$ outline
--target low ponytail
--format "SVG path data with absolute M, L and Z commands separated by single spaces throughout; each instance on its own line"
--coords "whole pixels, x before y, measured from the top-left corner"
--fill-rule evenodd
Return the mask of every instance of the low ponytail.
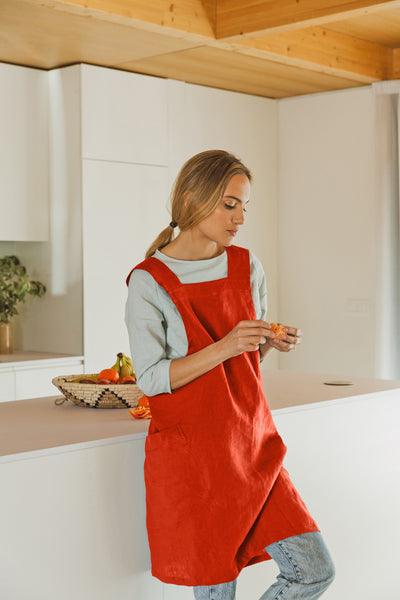
M 174 229 L 171 223 L 168 227 L 161 231 L 157 238 L 153 242 L 145 254 L 145 259 L 153 255 L 157 249 L 161 249 L 167 245 L 175 238 Z

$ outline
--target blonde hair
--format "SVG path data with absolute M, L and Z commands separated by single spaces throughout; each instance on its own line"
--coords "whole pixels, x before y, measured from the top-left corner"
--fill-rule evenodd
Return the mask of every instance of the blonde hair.
M 248 168 L 235 156 L 227 151 L 219 150 L 210 150 L 199 153 L 188 160 L 181 169 L 175 181 L 171 196 L 171 224 L 158 235 L 146 253 L 146 258 L 153 255 L 156 250 L 164 247 L 175 238 L 174 224 L 179 226 L 180 231 L 185 231 L 196 225 L 214 211 L 220 203 L 227 185 L 232 176 L 239 174 L 245 174 L 251 183 L 252 175 Z

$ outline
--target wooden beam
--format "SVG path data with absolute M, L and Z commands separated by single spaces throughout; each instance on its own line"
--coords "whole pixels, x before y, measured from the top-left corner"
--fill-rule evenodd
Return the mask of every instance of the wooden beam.
M 391 52 L 393 52 L 392 57 L 392 68 L 390 78 L 391 79 L 393 80 L 400 79 L 400 48 L 396 48 Z
M 177 0 L 75 0 L 40 0 L 39 5 L 72 14 L 76 14 L 99 20 L 107 21 L 156 33 L 162 33 L 194 41 L 204 41 L 215 38 L 215 33 L 214 29 L 216 12 L 215 0 Z M 38 0 L 25 0 L 25 2 L 38 6 Z
M 271 35 L 264 38 L 247 40 L 231 44 L 231 49 L 238 52 L 248 54 L 283 64 L 294 66 L 340 77 L 348 77 L 355 81 L 366 83 L 387 79 L 392 69 L 392 49 L 374 43 L 368 42 L 318 27 L 297 31 L 293 31 L 275 35 Z
M 400 0 L 249 0 L 217 0 L 217 26 L 216 35 L 217 39 L 230 39 L 258 37 L 272 33 L 279 33 L 314 26 L 322 26 L 330 22 L 362 15 L 391 8 L 400 8 Z

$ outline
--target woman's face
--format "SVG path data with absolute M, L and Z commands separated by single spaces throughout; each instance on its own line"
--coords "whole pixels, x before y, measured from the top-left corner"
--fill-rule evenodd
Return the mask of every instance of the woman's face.
M 200 236 L 204 237 L 204 241 L 214 242 L 222 246 L 227 246 L 231 245 L 240 227 L 244 222 L 245 214 L 245 206 L 248 202 L 250 197 L 250 182 L 245 174 L 236 174 L 230 179 L 227 185 L 223 196 L 220 203 L 214 211 L 197 225 L 194 228 Z

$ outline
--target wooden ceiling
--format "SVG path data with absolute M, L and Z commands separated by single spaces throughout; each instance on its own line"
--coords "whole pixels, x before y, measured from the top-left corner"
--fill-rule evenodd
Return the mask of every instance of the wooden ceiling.
M 356 87 L 378 81 L 400 78 L 400 0 L 223 0 L 0 0 L 0 61 L 15 64 L 47 69 L 79 63 L 86 63 L 181 80 L 188 82 L 275 98 Z

